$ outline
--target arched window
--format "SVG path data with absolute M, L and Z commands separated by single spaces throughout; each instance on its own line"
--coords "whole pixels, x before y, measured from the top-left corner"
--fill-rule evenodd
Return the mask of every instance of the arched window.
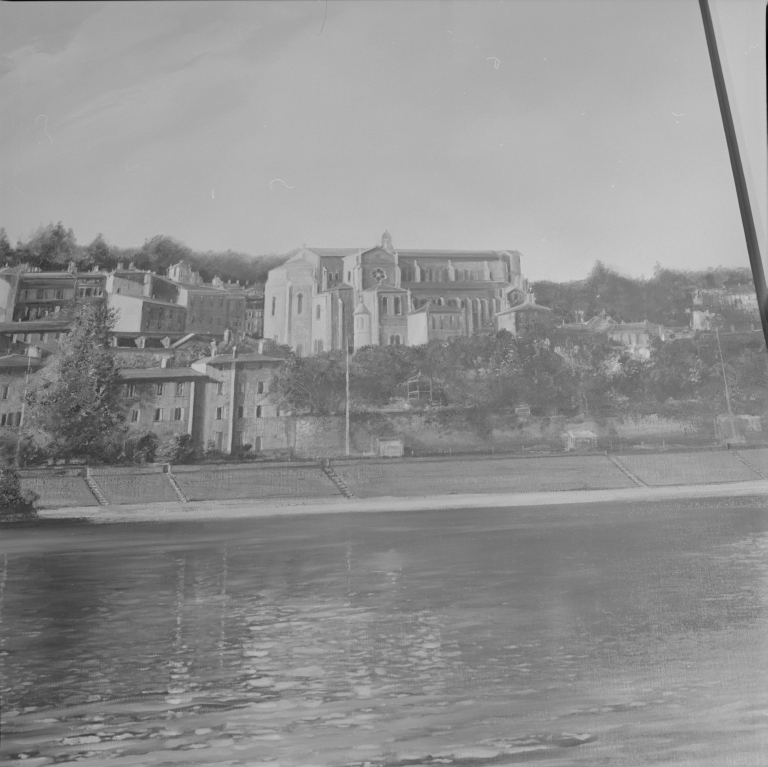
M 272 300 L 271 311 L 271 315 L 274 316 L 275 315 L 276 307 L 276 297 L 273 297 Z
M 348 271 L 347 276 L 347 281 L 350 285 L 352 280 L 352 275 L 351 271 Z
M 316 307 L 316 319 L 319 320 L 321 315 L 321 308 L 319 304 Z
M 303 305 L 303 294 L 299 293 L 298 295 L 297 293 L 296 311 L 297 315 L 302 313 Z
M 444 305 L 445 301 L 443 297 L 438 297 L 437 301 L 437 305 L 442 306 Z
M 398 315 L 402 314 L 402 305 L 400 296 L 395 296 L 394 301 L 394 315 Z
M 387 315 L 388 313 L 388 300 L 386 296 L 382 296 L 381 299 L 381 309 L 382 315 Z

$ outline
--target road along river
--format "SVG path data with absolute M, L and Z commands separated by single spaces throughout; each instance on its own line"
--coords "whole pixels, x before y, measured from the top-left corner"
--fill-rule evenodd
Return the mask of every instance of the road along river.
M 434 765 L 568 764 L 762 766 L 768 751 L 768 504 L 761 496 L 507 508 L 465 509 L 111 525 L 65 524 L 2 531 L 0 543 L 0 660 L 3 763 L 35 765 L 82 761 L 89 765 Z

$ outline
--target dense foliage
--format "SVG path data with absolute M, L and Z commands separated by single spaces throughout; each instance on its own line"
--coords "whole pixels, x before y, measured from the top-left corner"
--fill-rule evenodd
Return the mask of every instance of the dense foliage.
M 122 440 L 122 423 L 124 419 L 119 372 L 110 344 L 110 331 L 115 321 L 115 314 L 102 303 L 83 304 L 78 308 L 73 327 L 50 364 L 33 381 L 27 396 L 29 421 L 44 437 L 49 455 L 54 458 L 86 458 L 93 461 L 112 460 L 119 451 Z
M 15 247 L 11 245 L 4 229 L 0 229 L 0 266 L 24 263 L 44 271 L 63 270 L 73 260 L 81 270 L 89 270 L 96 266 L 107 271 L 113 269 L 120 263 L 127 265 L 132 262 L 137 268 L 163 273 L 173 264 L 181 260 L 191 263 L 207 282 L 217 275 L 226 281 L 238 281 L 243 284 L 265 283 L 268 271 L 285 261 L 289 255 L 276 255 L 254 256 L 229 250 L 225 252 L 198 252 L 170 236 L 158 235 L 146 241 L 139 247 L 123 248 L 108 244 L 101 233 L 88 245 L 78 245 L 74 232 L 60 222 L 41 227 L 25 241 L 19 241 Z
M 503 331 L 416 347 L 392 346 L 362 348 L 350 358 L 350 390 L 353 409 L 366 410 L 408 398 L 408 381 L 420 374 L 432 382 L 432 397 L 410 401 L 415 405 L 447 405 L 480 412 L 507 410 L 526 404 L 534 415 L 615 414 L 681 412 L 711 416 L 726 412 L 724 368 L 734 413 L 760 414 L 768 411 L 768 357 L 759 334 L 722 336 L 722 365 L 715 335 L 709 334 L 664 342 L 656 341 L 650 360 L 635 359 L 600 334 L 575 342 L 556 328 L 547 333 L 534 332 L 516 338 Z M 292 356 L 277 375 L 273 398 L 286 410 L 322 415 L 345 412 L 345 364 L 343 352 L 330 352 L 303 359 Z
M 566 322 L 576 321 L 580 311 L 586 319 L 604 312 L 618 322 L 634 322 L 646 320 L 672 326 L 686 326 L 690 324 L 688 310 L 691 305 L 691 292 L 698 288 L 716 288 L 739 284 L 753 284 L 749 268 L 728 269 L 720 267 L 703 271 L 675 271 L 657 266 L 652 277 L 648 279 L 636 279 L 622 275 L 598 261 L 586 279 L 562 283 L 547 281 L 534 282 L 533 286 L 538 302 L 553 309 L 557 318 Z

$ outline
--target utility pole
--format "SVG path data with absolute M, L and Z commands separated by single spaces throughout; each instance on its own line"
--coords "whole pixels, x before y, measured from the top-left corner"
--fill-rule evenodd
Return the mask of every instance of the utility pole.
M 346 392 L 345 423 L 345 452 L 346 456 L 350 456 L 350 360 L 350 354 L 349 345 L 347 340 L 345 337 L 345 346 L 346 368 L 345 380 Z
M 739 150 L 736 133 L 729 101 L 708 0 L 699 0 L 703 23 L 726 140 L 728 148 L 751 268 L 757 296 L 762 327 L 766 343 L 768 346 L 768 319 L 766 315 L 768 300 L 768 294 L 757 234 L 749 198 L 747 185 Z
M 724 365 L 724 364 L 719 336 L 719 331 L 716 327 L 716 335 L 721 367 L 724 383 L 724 387 L 727 405 L 727 409 L 729 418 L 731 420 L 733 416 L 731 408 L 728 385 Z
M 25 377 L 24 389 L 19 424 L 19 430 L 17 435 L 16 458 L 16 466 L 20 468 L 19 462 L 21 439 L 26 407 L 26 400 L 31 364 L 31 355 L 29 354 L 31 347 L 28 347 L 28 359 Z

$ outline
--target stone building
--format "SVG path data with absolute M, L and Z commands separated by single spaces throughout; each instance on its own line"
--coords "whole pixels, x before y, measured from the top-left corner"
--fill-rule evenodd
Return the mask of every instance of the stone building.
M 354 346 L 398 344 L 415 345 L 432 339 L 471 334 L 480 330 L 498 329 L 498 314 L 525 300 L 528 284 L 520 270 L 520 253 L 513 251 L 394 250 L 390 235 L 385 232 L 380 245 L 366 249 L 330 249 L 302 247 L 282 265 L 270 271 L 265 288 L 264 336 L 289 346 L 300 355 Z M 417 316 L 426 305 L 433 308 Z
M 77 272 L 73 262 L 67 271 L 47 272 L 33 270 L 23 267 L 6 267 L 0 271 L 0 330 L 6 349 L 12 348 L 14 343 L 29 345 L 56 342 L 71 329 L 76 307 L 82 303 L 105 300 L 107 274 L 100 272 Z
M 129 435 L 148 431 L 156 433 L 161 440 L 175 435 L 186 434 L 194 435 L 195 426 L 200 419 L 206 375 L 190 368 L 162 368 L 124 369 L 119 372 L 124 388 L 124 400 L 127 410 L 126 425 Z
M 235 348 L 231 354 L 210 356 L 193 363 L 192 368 L 205 376 L 201 407 L 201 420 L 194 434 L 196 442 L 205 446 L 211 443 L 219 450 L 230 452 L 245 444 L 250 444 L 255 452 L 284 449 L 289 446 L 287 418 L 281 417 L 276 406 L 268 397 L 274 372 L 286 360 L 257 353 L 238 354 Z
M 32 376 L 43 366 L 44 362 L 42 358 L 36 356 L 15 354 L 0 357 L 0 444 L 4 443 L 15 442 L 22 423 L 23 403 L 28 381 L 28 376 Z

